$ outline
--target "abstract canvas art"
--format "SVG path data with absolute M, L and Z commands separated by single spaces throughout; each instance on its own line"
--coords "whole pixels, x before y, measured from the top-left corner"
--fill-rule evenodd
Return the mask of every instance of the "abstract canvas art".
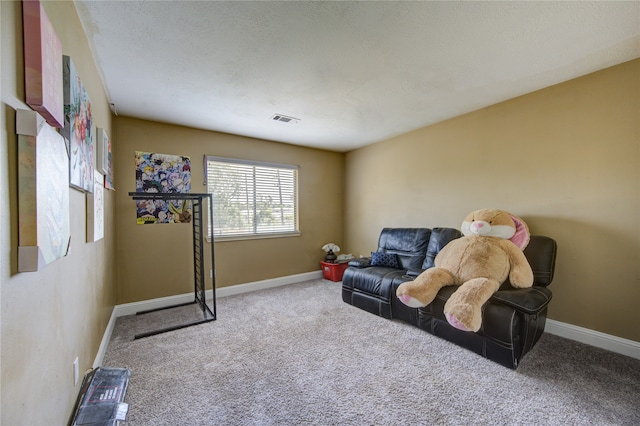
M 62 45 L 48 17 L 39 1 L 35 0 L 24 0 L 22 4 L 23 18 L 24 48 L 25 90 L 26 103 L 36 111 L 40 113 L 51 126 L 59 128 L 64 127 L 62 56 Z
M 113 159 L 111 147 L 111 140 L 109 137 L 107 140 L 107 171 L 105 175 L 104 181 L 104 185 L 105 189 L 115 190 L 113 179 L 114 170 L 113 169 Z
M 108 154 L 107 150 L 109 149 L 108 136 L 104 128 L 97 128 L 96 133 L 97 138 L 96 157 L 96 170 L 103 174 L 107 173 L 108 167 Z
M 113 177 L 113 167 L 111 147 L 111 141 L 106 131 L 101 128 L 97 128 L 97 132 L 96 169 L 104 174 L 104 188 L 107 189 L 114 190 Z
M 173 155 L 135 151 L 136 175 L 136 192 L 173 193 L 189 193 L 191 189 L 191 174 L 190 157 Z M 191 203 L 180 200 L 165 201 L 161 200 L 142 200 L 136 201 L 137 211 L 137 224 L 167 223 L 191 223 Z
M 35 111 L 27 110 L 17 110 L 16 121 L 16 132 L 18 136 L 18 220 L 19 224 L 18 235 L 18 268 L 20 272 L 38 270 L 55 260 L 67 255 L 70 240 L 69 181 L 69 162 L 64 138 Z
M 94 187 L 92 193 L 86 193 L 86 210 L 87 214 L 86 231 L 86 236 L 87 242 L 92 242 L 100 240 L 104 237 L 104 177 L 100 172 L 96 171 L 94 173 Z
M 70 168 L 70 186 L 90 193 L 93 189 L 93 179 L 95 159 L 94 144 L 92 136 L 92 112 L 91 101 L 70 57 L 63 55 L 64 100 L 65 124 L 63 134 L 69 144 Z

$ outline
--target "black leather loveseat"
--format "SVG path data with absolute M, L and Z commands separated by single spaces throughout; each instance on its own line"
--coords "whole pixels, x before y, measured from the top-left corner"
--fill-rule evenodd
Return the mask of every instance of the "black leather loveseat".
M 434 266 L 435 255 L 451 240 L 462 236 L 459 230 L 449 228 L 384 228 L 380 234 L 377 251 L 372 256 L 351 261 L 343 276 L 342 287 L 342 297 L 345 302 L 382 317 L 404 321 L 475 352 L 509 368 L 516 368 L 521 359 L 537 342 L 544 330 L 548 303 L 551 299 L 551 293 L 547 288 L 553 278 L 556 253 L 556 243 L 552 238 L 541 236 L 531 236 L 529 244 L 523 251 L 534 272 L 534 284 L 532 288 L 515 289 L 506 281 L 483 307 L 482 326 L 478 332 L 464 332 L 449 325 L 443 313 L 444 306 L 449 297 L 458 287 L 454 286 L 442 288 L 433 302 L 422 308 L 410 308 L 397 299 L 396 290 L 401 283 L 412 280 L 426 269 Z M 396 264 L 390 263 L 385 259 L 385 253 L 394 254 Z

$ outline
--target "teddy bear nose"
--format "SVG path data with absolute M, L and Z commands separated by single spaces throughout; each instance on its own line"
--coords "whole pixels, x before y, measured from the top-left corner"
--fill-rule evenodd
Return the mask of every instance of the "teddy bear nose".
M 484 223 L 482 222 L 477 221 L 472 223 L 471 228 L 476 231 L 478 231 L 482 228 L 484 227 Z
M 470 227 L 471 231 L 477 234 L 483 235 L 488 233 L 491 232 L 491 228 L 487 222 L 478 220 L 473 222 Z

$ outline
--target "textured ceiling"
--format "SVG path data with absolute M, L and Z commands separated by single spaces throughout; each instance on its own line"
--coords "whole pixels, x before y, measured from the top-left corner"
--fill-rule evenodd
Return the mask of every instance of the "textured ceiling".
M 640 56 L 640 2 L 304 2 L 74 1 L 84 27 L 110 99 L 118 114 L 336 151 L 347 151 L 632 59 Z M 292 124 L 270 119 L 276 113 L 300 119 Z

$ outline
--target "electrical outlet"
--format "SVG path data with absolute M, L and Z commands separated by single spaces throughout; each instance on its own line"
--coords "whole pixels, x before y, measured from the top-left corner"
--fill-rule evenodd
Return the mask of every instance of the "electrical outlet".
M 74 385 L 77 385 L 79 378 L 79 359 L 80 358 L 76 357 L 73 363 Z
M 213 278 L 213 269 L 210 269 L 210 278 Z

